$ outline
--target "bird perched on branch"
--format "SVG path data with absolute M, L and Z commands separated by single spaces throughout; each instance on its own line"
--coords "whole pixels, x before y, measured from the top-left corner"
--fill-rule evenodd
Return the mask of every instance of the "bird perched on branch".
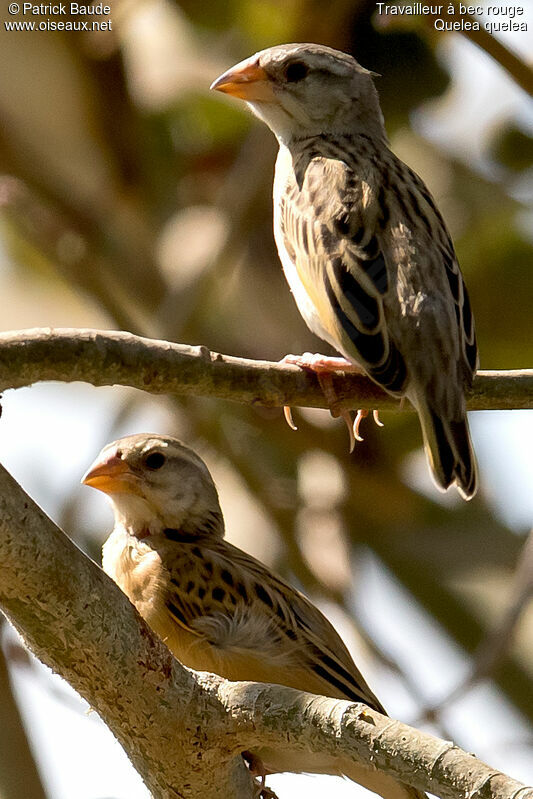
M 317 44 L 287 44 L 261 51 L 222 74 L 210 87 L 246 101 L 254 113 L 268 125 L 279 141 L 274 187 L 274 233 L 284 272 L 300 311 L 310 329 L 340 352 L 350 365 L 359 364 L 370 378 L 393 395 L 409 398 L 418 412 L 431 473 L 441 491 L 454 484 L 465 499 L 473 498 L 477 487 L 476 467 L 467 421 L 464 393 L 477 369 L 478 355 L 471 308 L 452 242 L 441 215 L 423 180 L 390 151 L 372 73 L 358 64 L 352 56 Z M 321 356 L 289 358 L 322 374 L 343 365 Z M 355 422 L 357 435 L 361 413 Z
M 175 438 L 146 434 L 125 437 L 105 447 L 83 478 L 83 483 L 109 495 L 115 515 L 115 528 L 103 546 L 103 566 L 177 658 L 189 668 L 216 673 L 228 679 L 275 683 L 330 697 L 361 702 L 382 713 L 386 712 L 363 678 L 334 628 L 306 597 L 251 556 L 224 540 L 224 522 L 214 482 L 202 458 Z M 342 771 L 346 776 L 389 799 L 422 799 L 422 794 L 369 765 L 365 767 L 350 761 Z M 339 774 L 339 764 L 315 756 L 306 758 L 278 751 L 260 750 L 257 754 L 267 773 L 283 771 L 310 771 Z

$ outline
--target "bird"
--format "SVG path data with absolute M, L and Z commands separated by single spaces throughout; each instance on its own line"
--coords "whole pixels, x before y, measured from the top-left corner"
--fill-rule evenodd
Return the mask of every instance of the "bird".
M 207 466 L 197 453 L 174 437 L 143 433 L 122 438 L 105 446 L 82 479 L 82 483 L 106 493 L 114 511 L 114 527 L 103 547 L 102 567 L 128 597 L 143 618 L 182 664 L 192 669 L 213 672 L 229 680 L 273 683 L 333 698 L 362 702 L 382 714 L 386 711 L 372 692 L 332 624 L 303 594 L 256 559 L 224 539 L 225 527 L 216 487 Z M 262 765 L 263 773 L 314 771 L 318 773 L 342 774 L 388 799 L 423 799 L 423 794 L 373 767 L 348 762 L 342 766 L 326 757 L 300 755 L 267 749 L 252 753 Z
M 266 48 L 232 67 L 215 80 L 210 88 L 240 99 L 271 129 L 279 143 L 274 182 L 274 235 L 283 270 L 299 310 L 311 331 L 334 347 L 342 355 L 348 367 L 360 368 L 375 382 L 393 396 L 408 398 L 418 413 L 430 472 L 437 487 L 444 492 L 453 484 L 466 501 L 474 497 L 477 487 L 477 469 L 466 413 L 465 391 L 471 386 L 479 362 L 473 316 L 468 295 L 449 232 L 432 195 L 420 177 L 390 150 L 374 80 L 375 74 L 360 65 L 351 55 L 317 44 L 292 43 Z M 307 354 L 287 357 L 289 361 L 323 374 L 342 367 L 342 360 Z

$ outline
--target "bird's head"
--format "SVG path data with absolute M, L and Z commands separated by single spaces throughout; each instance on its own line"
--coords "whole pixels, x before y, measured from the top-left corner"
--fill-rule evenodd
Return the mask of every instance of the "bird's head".
M 222 537 L 224 533 L 224 524 L 216 488 L 207 466 L 195 452 L 174 438 L 152 434 L 139 434 L 120 439 L 106 446 L 98 456 L 82 479 L 83 484 L 99 489 L 111 497 L 116 523 L 124 525 L 128 530 L 139 537 L 159 532 L 165 528 L 174 528 L 186 533 L 211 534 Z
M 245 100 L 251 108 L 271 129 L 280 141 L 289 144 L 294 140 L 327 133 L 338 134 L 363 132 L 383 137 L 383 122 L 377 95 L 372 79 L 373 73 L 360 66 L 352 56 L 325 46 L 314 44 L 287 44 L 272 47 L 257 53 L 228 70 L 213 82 L 211 88 Z

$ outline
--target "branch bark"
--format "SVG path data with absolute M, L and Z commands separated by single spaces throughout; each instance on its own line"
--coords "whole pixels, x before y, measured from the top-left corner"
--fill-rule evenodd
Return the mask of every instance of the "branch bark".
M 236 796 L 245 799 L 254 795 L 251 780 L 239 752 L 265 747 L 278 752 L 284 763 L 291 756 L 302 770 L 313 771 L 314 761 L 329 758 L 336 772 L 343 772 L 352 761 L 371 763 L 421 790 L 429 790 L 446 799 L 465 795 L 487 799 L 533 799 L 533 791 L 452 745 L 374 712 L 364 706 L 306 694 L 285 687 L 248 683 L 230 683 L 215 675 L 196 674 L 182 667 L 143 621 L 117 586 L 60 531 L 23 491 L 4 468 L 0 467 L 0 606 L 40 660 L 62 675 L 98 712 L 121 743 L 156 799 Z
M 292 365 L 253 360 L 218 354 L 202 346 L 192 346 L 138 337 L 128 332 L 46 328 L 0 333 L 0 391 L 27 386 L 40 381 L 58 380 L 63 382 L 82 381 L 97 386 L 120 384 L 157 394 L 205 395 L 243 403 L 267 406 L 301 406 L 327 408 L 327 403 L 315 375 Z M 480 372 L 475 379 L 473 389 L 467 397 L 468 409 L 475 410 L 533 408 L 533 368 L 524 370 Z M 335 391 L 341 405 L 347 408 L 363 407 L 398 411 L 402 409 L 398 400 L 387 394 L 364 375 L 339 375 L 334 378 Z M 410 403 L 405 403 L 405 410 L 411 409 Z
M 243 763 L 234 735 L 226 736 L 225 713 L 215 694 L 203 690 L 192 673 L 179 664 L 137 613 L 126 597 L 102 570 L 86 557 L 23 491 L 0 465 L 0 607 L 37 657 L 69 682 L 101 716 L 123 746 L 135 767 L 156 799 L 236 796 L 253 799 L 252 781 Z

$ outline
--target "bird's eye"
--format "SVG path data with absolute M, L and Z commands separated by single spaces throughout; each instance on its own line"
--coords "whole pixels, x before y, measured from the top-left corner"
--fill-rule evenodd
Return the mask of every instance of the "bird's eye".
M 285 71 L 285 78 L 287 82 L 294 83 L 298 82 L 302 80 L 306 77 L 309 72 L 308 66 L 303 62 L 299 61 L 295 61 L 288 65 Z
M 160 469 L 164 465 L 166 461 L 166 457 L 163 453 L 159 452 L 153 452 L 145 457 L 144 461 L 144 465 L 149 469 L 154 471 Z

